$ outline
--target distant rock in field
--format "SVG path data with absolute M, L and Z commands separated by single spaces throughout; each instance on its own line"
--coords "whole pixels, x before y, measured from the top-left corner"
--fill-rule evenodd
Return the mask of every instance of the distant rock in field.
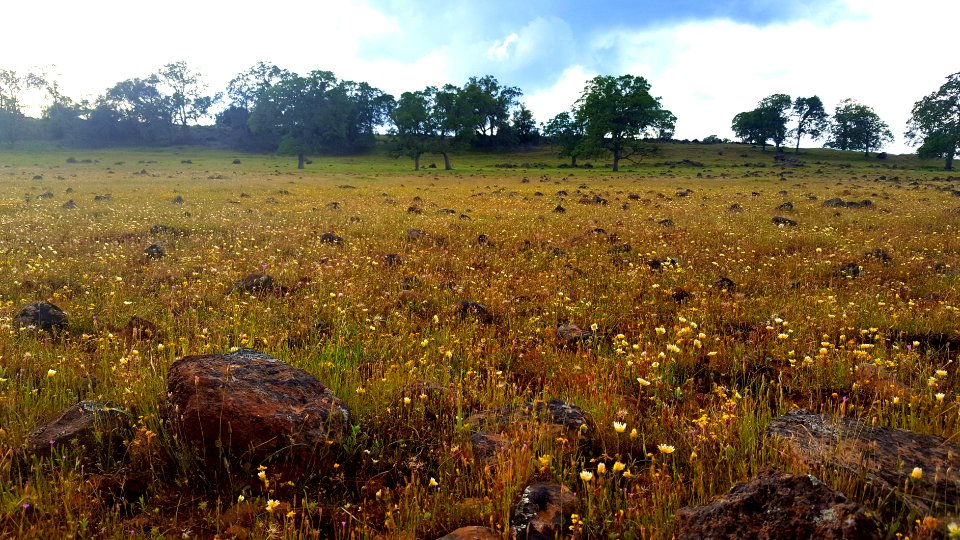
M 163 224 L 158 224 L 152 226 L 149 231 L 152 235 L 168 234 L 176 236 L 180 236 L 185 234 L 185 231 L 176 227 L 171 226 Z
M 159 328 L 152 322 L 138 316 L 134 315 L 129 320 L 124 329 L 120 332 L 128 341 L 133 342 L 156 339 L 160 336 Z
M 112 200 L 112 195 L 110 194 L 99 194 L 94 196 L 94 201 L 97 202 L 107 202 Z
M 491 426 L 508 427 L 517 423 L 536 422 L 563 430 L 579 432 L 582 426 L 588 425 L 588 420 L 583 410 L 579 407 L 559 399 L 551 399 L 547 401 L 537 400 L 516 406 L 510 406 L 498 409 L 481 411 L 469 417 L 465 422 L 477 426 Z
M 45 199 L 43 200 L 55 198 L 54 197 L 54 193 L 48 190 L 38 196 L 39 199 Z
M 489 528 L 481 526 L 465 526 L 457 529 L 437 539 L 438 540 L 501 540 L 501 536 Z
M 391 266 L 398 266 L 403 264 L 403 259 L 399 254 L 395 253 L 390 253 L 385 256 L 384 261 L 386 265 Z
M 499 453 L 509 445 L 510 440 L 505 434 L 482 431 L 472 435 L 470 438 L 470 443 L 475 459 L 480 462 L 485 463 L 493 461 Z
M 743 212 L 743 208 L 739 203 L 735 203 L 728 207 L 727 211 L 731 213 L 739 213 Z
M 842 265 L 838 270 L 839 274 L 843 277 L 850 278 L 854 278 L 862 276 L 864 274 L 864 270 L 862 266 L 855 262 L 849 262 Z
M 785 217 L 779 216 L 775 216 L 771 221 L 776 225 L 781 228 L 786 227 L 794 227 L 799 224 L 795 221 Z
M 568 321 L 559 324 L 556 330 L 556 336 L 558 341 L 561 345 L 572 346 L 574 347 L 583 344 L 590 343 L 595 337 L 592 331 L 582 329 L 574 323 Z
M 145 248 L 144 253 L 148 259 L 159 259 L 165 257 L 165 250 L 160 244 L 154 243 Z
M 171 202 L 174 204 L 184 204 L 184 199 L 182 195 L 178 195 L 173 198 Z
M 660 226 L 669 228 L 674 226 L 674 224 L 673 220 L 669 219 L 664 219 L 657 221 Z
M 681 263 L 677 260 L 671 257 L 665 258 L 658 257 L 648 261 L 647 264 L 650 268 L 656 271 L 661 271 L 666 268 L 671 268 L 680 266 Z
M 693 294 L 686 290 L 680 287 L 676 287 L 671 293 L 671 297 L 674 301 L 678 303 L 682 303 L 689 299 L 693 297 Z
M 23 307 L 14 318 L 12 322 L 21 327 L 33 327 L 47 331 L 61 330 L 66 328 L 68 321 L 66 314 L 57 306 L 51 303 L 44 301 L 30 304 Z
M 79 207 L 75 201 L 71 199 L 62 205 L 63 210 L 64 209 L 75 209 Z
M 275 287 L 274 279 L 270 276 L 262 273 L 252 273 L 235 283 L 234 288 L 236 291 L 246 293 L 259 293 L 271 290 Z
M 560 484 L 549 482 L 537 482 L 526 487 L 514 510 L 511 522 L 511 530 L 514 538 L 529 540 L 551 540 L 565 535 L 570 516 L 576 511 L 577 496 L 568 488 Z
M 26 452 L 42 458 L 50 457 L 55 450 L 70 449 L 79 451 L 83 460 L 92 463 L 99 459 L 102 466 L 121 461 L 126 451 L 125 441 L 132 437 L 132 417 L 127 411 L 94 401 L 82 401 L 61 411 L 55 418 L 38 426 L 26 436 Z
M 788 201 L 781 204 L 776 207 L 776 210 L 785 211 L 792 211 L 794 208 L 793 202 Z
M 871 250 L 868 250 L 865 254 L 865 256 L 874 258 L 878 260 L 883 263 L 889 263 L 892 259 L 887 250 L 882 248 L 875 248 Z
M 485 246 L 492 247 L 493 245 L 486 234 L 479 234 L 475 243 L 479 246 Z
M 241 164 L 241 160 L 239 159 L 234 159 L 232 162 L 232 164 L 237 165 Z
M 331 210 L 338 210 L 341 208 L 341 204 L 337 201 L 333 201 L 333 202 L 328 203 L 327 208 Z
M 736 287 L 735 282 L 726 276 L 722 276 L 716 280 L 713 285 L 715 289 L 723 290 L 728 292 L 732 292 Z
M 843 539 L 880 539 L 878 524 L 870 515 L 869 511 L 860 504 L 847 500 L 843 494 L 831 489 L 812 476 L 794 476 L 775 469 L 765 469 L 750 481 L 736 485 L 726 494 L 703 506 L 681 508 L 677 513 L 676 539 L 681 540 L 763 538 L 778 538 L 784 535 L 794 538 Z
M 427 232 L 423 229 L 411 228 L 406 231 L 406 238 L 409 240 L 418 240 L 423 238 L 427 236 Z
M 791 457 L 814 469 L 825 467 L 833 476 L 840 472 L 863 483 L 874 493 L 881 497 L 891 493 L 917 514 L 935 516 L 954 515 L 956 504 L 960 499 L 960 472 L 957 465 L 960 446 L 939 436 L 917 434 L 909 431 L 875 426 L 850 418 L 814 413 L 803 409 L 791 411 L 771 422 L 766 432 L 766 436 L 773 438 L 788 451 Z M 920 478 L 911 477 L 919 467 Z
M 211 463 L 221 463 L 223 454 L 255 465 L 268 460 L 285 462 L 286 468 L 285 480 L 312 475 L 316 461 L 328 445 L 341 442 L 350 430 L 349 413 L 345 404 L 328 388 L 309 373 L 268 355 L 248 349 L 242 349 L 234 353 L 184 357 L 170 365 L 168 380 L 169 411 L 171 424 L 184 442 L 201 450 Z
M 401 286 L 402 290 L 410 290 L 414 289 L 419 288 L 421 284 L 421 280 L 416 276 L 411 275 L 409 276 L 405 276 L 402 280 Z
M 873 206 L 873 202 L 871 200 L 867 199 L 860 201 L 845 201 L 840 198 L 832 198 L 825 201 L 822 206 L 832 208 L 868 208 Z
M 554 208 L 553 212 L 556 213 L 562 213 L 566 212 L 566 210 L 562 205 L 558 205 Z
M 474 301 L 461 301 L 457 303 L 455 310 L 456 314 L 462 319 L 467 318 L 472 318 L 484 324 L 490 324 L 494 322 L 494 317 L 486 307 Z
M 326 232 L 321 235 L 320 238 L 321 243 L 326 243 L 338 245 L 343 245 L 343 238 L 331 232 Z
M 423 212 L 422 208 L 416 205 L 413 205 L 408 207 L 407 212 L 413 214 L 422 214 Z

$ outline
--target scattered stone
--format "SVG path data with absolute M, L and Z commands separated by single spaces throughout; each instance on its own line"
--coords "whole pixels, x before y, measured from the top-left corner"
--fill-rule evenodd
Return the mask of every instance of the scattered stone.
M 873 203 L 871 200 L 867 199 L 860 201 L 845 201 L 840 198 L 830 198 L 823 202 L 823 207 L 836 208 L 863 208 L 872 207 Z
M 554 208 L 553 212 L 556 213 L 562 213 L 566 212 L 566 210 L 562 205 L 558 205 Z
M 874 248 L 874 249 L 867 251 L 865 255 L 876 259 L 883 263 L 889 263 L 892 259 L 887 250 L 883 248 Z
M 509 426 L 518 422 L 537 421 L 558 428 L 579 432 L 582 426 L 588 426 L 588 421 L 584 412 L 580 407 L 555 398 L 545 402 L 541 400 L 532 401 L 518 406 L 510 406 L 499 409 L 478 412 L 468 418 L 466 422 L 472 425 L 490 425 Z
M 563 537 L 571 514 L 575 511 L 577 498 L 570 489 L 562 485 L 550 482 L 538 482 L 527 486 L 514 510 L 511 522 L 511 530 L 514 537 L 529 540 L 551 540 L 558 537 Z
M 163 224 L 158 224 L 151 227 L 149 231 L 152 235 L 168 234 L 175 235 L 183 235 L 184 231 L 176 227 L 171 226 Z
M 159 336 L 159 329 L 156 324 L 138 316 L 134 315 L 129 320 L 125 328 L 123 329 L 122 334 L 130 340 L 134 342 L 144 340 L 150 340 Z
M 957 466 L 957 458 L 960 454 L 960 446 L 939 436 L 918 434 L 903 430 L 873 426 L 851 418 L 815 413 L 800 409 L 789 412 L 770 423 L 766 432 L 767 436 L 776 436 L 792 456 L 812 468 L 824 467 L 833 473 L 839 471 L 861 481 L 879 494 L 893 493 L 907 506 L 921 515 L 938 515 L 949 514 L 956 511 L 956 501 L 960 500 L 960 473 Z M 910 477 L 916 467 L 921 468 L 922 477 L 918 479 Z
M 469 526 L 459 528 L 436 540 L 501 540 L 501 536 L 489 528 L 481 526 Z
M 148 259 L 162 259 L 165 255 L 165 249 L 159 244 L 155 243 L 145 248 L 144 253 Z
M 413 206 L 408 207 L 407 212 L 413 214 L 418 214 L 418 215 L 423 213 L 423 211 L 420 207 L 416 205 L 411 205 Z
M 275 287 L 274 279 L 270 276 L 262 273 L 252 273 L 235 283 L 234 289 L 239 292 L 255 294 L 270 290 Z
M 51 303 L 44 301 L 30 304 L 23 307 L 14 318 L 12 322 L 21 327 L 33 327 L 48 331 L 62 330 L 66 328 L 68 321 L 66 314 L 57 306 Z
M 849 262 L 844 264 L 839 268 L 838 272 L 842 277 L 851 278 L 861 277 L 864 273 L 864 268 L 855 262 Z
M 95 195 L 94 200 L 96 202 L 107 202 L 112 200 L 112 195 L 110 194 L 105 194 L 99 195 Z
M 736 485 L 725 495 L 704 506 L 682 508 L 677 513 L 676 539 L 681 540 L 707 539 L 774 538 L 782 537 L 830 539 L 880 539 L 878 526 L 867 509 L 857 503 L 849 501 L 843 494 L 829 488 L 813 476 L 794 476 L 772 468 L 763 470 L 753 480 Z
M 693 294 L 686 290 L 679 287 L 675 288 L 671 294 L 671 298 L 678 303 L 682 303 L 687 300 L 693 297 Z
M 413 228 L 406 231 L 406 236 L 408 240 L 418 240 L 425 237 L 428 233 L 422 229 Z
M 62 205 L 63 210 L 64 209 L 75 209 L 79 207 L 75 201 L 71 199 Z
M 576 346 L 581 344 L 590 343 L 594 337 L 594 332 L 587 330 L 583 330 L 574 323 L 568 321 L 559 324 L 556 330 L 556 335 L 559 342 L 564 345 L 571 346 Z
M 490 324 L 494 322 L 493 316 L 485 306 L 473 301 L 459 301 L 456 307 L 456 313 L 462 318 L 472 317 L 473 318 L 484 324 Z
M 100 460 L 101 466 L 121 461 L 126 450 L 124 441 L 130 439 L 131 435 L 132 416 L 124 410 L 94 401 L 82 401 L 63 410 L 53 419 L 40 425 L 26 436 L 26 449 L 28 453 L 43 458 L 50 457 L 53 453 L 66 449 L 79 449 L 85 461 Z
M 785 217 L 779 216 L 775 216 L 771 221 L 776 225 L 781 228 L 786 227 L 794 227 L 799 224 L 795 221 Z
M 676 267 L 680 266 L 680 262 L 673 258 L 654 258 L 647 262 L 647 265 L 652 269 L 656 271 L 661 271 L 666 268 Z
M 713 285 L 716 288 L 724 291 L 731 292 L 736 288 L 735 282 L 726 276 L 722 276 L 716 280 Z
M 492 246 L 492 244 L 489 240 L 488 236 L 485 234 L 479 234 L 477 238 L 476 242 L 478 246 Z
M 293 367 L 278 359 L 250 349 L 242 349 L 234 353 L 184 357 L 169 366 L 168 387 L 170 420 L 183 441 L 200 449 L 207 458 L 219 463 L 225 452 L 231 456 L 256 464 L 269 460 L 285 460 L 294 468 L 287 471 L 292 476 L 310 475 L 319 450 L 341 441 L 350 430 L 349 413 L 345 404 L 328 388 L 306 371 Z
M 320 239 L 321 243 L 326 243 L 338 245 L 343 245 L 343 238 L 331 232 L 328 232 L 321 234 Z
M 659 221 L 658 220 L 658 224 L 663 227 L 672 227 L 674 226 L 674 222 L 670 219 L 663 219 Z
M 172 203 L 175 204 L 184 204 L 184 199 L 182 195 L 177 195 L 172 199 Z
M 341 208 L 341 204 L 336 201 L 332 201 L 334 202 L 330 202 L 327 206 L 328 209 L 333 210 L 338 210 Z
M 474 457 L 480 462 L 487 463 L 491 461 L 509 444 L 510 440 L 506 435 L 485 431 L 481 431 L 470 436 L 470 442 Z
M 397 266 L 403 264 L 403 260 L 401 256 L 395 253 L 390 253 L 385 256 L 385 264 L 389 266 Z
M 785 211 L 792 211 L 794 208 L 793 202 L 788 201 L 781 204 L 776 207 L 776 210 Z
M 733 213 L 742 213 L 743 211 L 743 207 L 738 203 L 733 203 L 727 210 L 728 212 Z
M 40 199 L 50 199 L 54 198 L 54 193 L 48 190 L 37 197 Z

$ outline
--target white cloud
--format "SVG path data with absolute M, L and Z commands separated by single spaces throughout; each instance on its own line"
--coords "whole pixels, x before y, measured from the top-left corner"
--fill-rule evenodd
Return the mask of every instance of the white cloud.
M 552 86 L 543 90 L 525 96 L 524 102 L 534 115 L 538 122 L 543 123 L 560 113 L 571 110 L 572 106 L 581 95 L 586 85 L 587 81 L 598 74 L 586 70 L 583 66 L 575 65 L 565 69 Z
M 515 33 L 512 33 L 503 40 L 496 40 L 492 46 L 487 50 L 487 58 L 498 61 L 506 60 L 510 58 L 510 47 L 519 40 L 519 35 Z

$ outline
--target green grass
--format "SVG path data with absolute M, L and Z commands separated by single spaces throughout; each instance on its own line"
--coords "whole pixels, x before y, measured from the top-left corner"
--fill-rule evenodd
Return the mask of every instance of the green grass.
M 412 161 L 378 151 L 370 156 L 320 157 L 300 171 L 294 158 L 192 148 L 79 150 L 36 145 L 0 152 L 0 536 L 112 537 L 234 534 L 223 517 L 241 495 L 255 506 L 254 520 L 242 526 L 253 537 L 438 537 L 462 525 L 481 524 L 505 530 L 520 491 L 533 479 L 560 481 L 578 492 L 578 537 L 670 538 L 676 509 L 706 501 L 768 464 L 796 468 L 762 441 L 767 423 L 793 406 L 840 411 L 885 425 L 956 437 L 958 377 L 947 353 L 897 342 L 894 335 L 956 334 L 960 299 L 960 241 L 955 223 L 960 200 L 943 187 L 958 188 L 935 163 L 904 156 L 864 160 L 861 154 L 803 148 L 800 167 L 774 163 L 774 153 L 740 145 L 666 145 L 614 174 L 597 158 L 592 169 L 557 168 L 564 161 L 547 148 L 511 154 L 467 153 L 453 155 L 454 170 L 412 171 Z M 263 490 L 252 469 L 225 486 L 197 466 L 164 421 L 166 369 L 179 356 L 227 351 L 234 347 L 254 347 L 310 371 L 347 402 L 357 428 L 317 481 Z M 133 469 L 146 472 L 150 484 L 141 501 L 116 501 L 70 461 L 16 467 L 27 432 L 80 398 L 107 400 L 129 409 L 140 420 L 129 446 Z M 548 398 L 564 398 L 587 411 L 591 426 L 583 436 L 535 426 L 513 426 L 508 432 L 517 442 L 491 467 L 474 461 L 468 439 L 479 428 L 465 421 L 474 412 Z M 12 318 L 23 304 L 46 299 L 61 306 L 71 318 L 69 334 L 54 338 L 14 328 Z M 234 281 L 261 269 L 295 291 L 284 297 L 251 297 L 232 292 Z M 864 390 L 853 367 L 866 362 L 880 364 L 904 386 L 898 399 Z M 554 334 L 562 319 L 605 337 L 584 348 L 562 348 Z M 161 330 L 157 339 L 130 342 L 120 332 L 133 314 L 151 320 Z M 478 300 L 498 317 L 489 327 L 454 315 L 458 300 Z M 416 382 L 427 380 L 449 388 L 449 400 L 419 399 Z M 874 201 L 869 209 L 827 209 L 821 204 L 828 197 Z M 917 534 L 907 516 L 886 525 L 885 534 Z M 148 263 L 141 252 L 153 241 L 163 243 L 168 256 Z M 657 257 L 678 259 L 682 266 L 656 272 L 646 262 Z M 863 265 L 866 274 L 850 280 L 837 271 L 847 261 Z M 796 219 L 799 227 L 779 229 L 769 221 L 776 214 Z M 344 246 L 322 244 L 318 235 L 331 231 L 345 238 Z M 890 251 L 889 264 L 864 255 L 876 247 Z M 858 494 L 856 481 L 836 477 L 832 484 Z M 150 234 L 158 223 L 177 228 L 185 234 Z M 737 285 L 727 293 L 712 285 L 722 275 Z M 401 293 L 406 275 L 420 280 L 414 293 Z M 387 252 L 403 256 L 402 267 L 384 265 Z M 428 231 L 427 240 L 408 240 L 410 227 Z M 284 512 L 265 512 L 267 498 L 282 502 Z M 331 325 L 328 336 L 311 330 L 318 319 Z M 580 204 L 594 194 L 609 200 L 608 205 Z M 497 164 L 546 164 L 546 168 L 504 168 Z M 488 235 L 493 247 L 477 246 L 478 234 Z M 589 485 L 579 478 L 583 470 L 597 473 Z M 680 289 L 693 295 L 681 303 L 673 298 Z M 70 198 L 80 206 L 73 211 L 60 208 Z M 774 210 L 792 200 L 793 211 Z

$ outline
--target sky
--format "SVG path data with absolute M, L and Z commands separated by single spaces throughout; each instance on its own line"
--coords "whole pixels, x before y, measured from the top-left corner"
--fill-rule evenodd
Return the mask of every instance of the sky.
M 894 153 L 911 152 L 902 135 L 913 103 L 937 89 L 951 73 L 960 71 L 960 42 L 956 38 L 960 14 L 960 0 L 386 0 L 273 0 L 269 2 L 205 0 L 166 0 L 162 2 L 132 2 L 128 0 L 6 0 L 4 7 L 5 29 L 0 35 L 0 69 L 46 71 L 72 99 L 94 99 L 121 80 L 149 75 L 168 63 L 182 60 L 202 75 L 210 93 L 222 91 L 231 78 L 262 60 L 299 73 L 327 69 L 343 80 L 365 81 L 396 96 L 431 85 L 462 84 L 471 76 L 493 75 L 504 85 L 520 87 L 524 102 L 540 123 L 572 107 L 588 80 L 597 75 L 636 75 L 645 77 L 664 106 L 678 117 L 676 137 L 692 139 L 712 135 L 734 138 L 729 126 L 735 113 L 752 109 L 766 95 L 820 96 L 829 112 L 842 99 L 851 98 L 872 107 L 889 125 L 897 140 L 885 149 Z

